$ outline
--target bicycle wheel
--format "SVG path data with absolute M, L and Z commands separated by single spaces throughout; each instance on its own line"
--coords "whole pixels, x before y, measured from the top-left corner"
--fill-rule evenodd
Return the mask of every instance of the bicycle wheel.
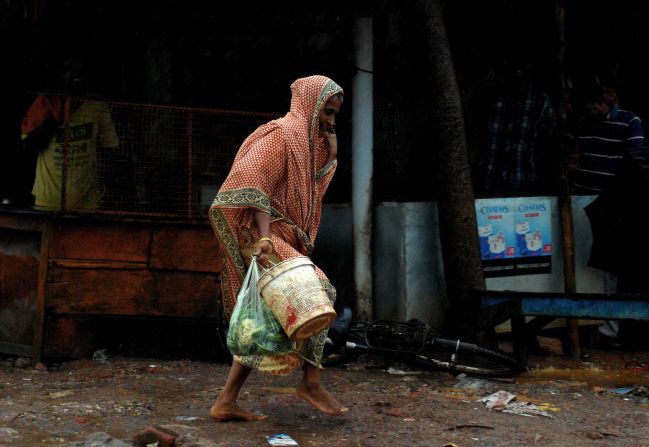
M 503 353 L 481 347 L 477 345 L 449 339 L 431 338 L 422 352 L 414 356 L 414 361 L 419 365 L 429 368 L 446 370 L 451 372 L 464 373 L 468 375 L 486 377 L 508 377 L 518 375 L 521 371 L 521 367 L 515 359 Z
M 414 320 L 407 322 L 399 322 L 384 320 L 376 320 L 362 327 L 364 341 L 367 347 L 371 350 L 387 353 L 390 352 L 406 354 L 413 354 L 421 352 L 424 348 L 429 330 L 428 326 L 422 322 Z

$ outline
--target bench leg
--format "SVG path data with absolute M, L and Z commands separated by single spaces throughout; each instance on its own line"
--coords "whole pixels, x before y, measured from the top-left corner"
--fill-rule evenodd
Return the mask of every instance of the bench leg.
M 566 344 L 569 346 L 564 347 L 564 354 L 569 355 L 574 359 L 578 360 L 581 356 L 580 349 L 579 335 L 578 328 L 579 330 L 578 324 L 579 320 L 576 318 L 567 318 L 566 323 L 566 327 L 568 335 L 567 339 L 568 343 Z
M 515 359 L 519 362 L 522 367 L 526 370 L 528 363 L 528 349 L 527 345 L 528 337 L 527 329 L 524 316 L 520 314 L 513 314 L 511 317 L 512 337 L 513 349 Z

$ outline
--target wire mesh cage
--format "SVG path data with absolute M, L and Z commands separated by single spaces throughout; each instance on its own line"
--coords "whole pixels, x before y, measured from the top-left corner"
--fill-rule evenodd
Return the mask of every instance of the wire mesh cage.
M 36 205 L 66 212 L 102 213 L 166 217 L 197 218 L 204 217 L 220 185 L 226 177 L 237 150 L 247 135 L 260 125 L 278 116 L 277 114 L 216 110 L 110 101 L 71 97 L 57 97 L 50 103 L 59 105 L 58 121 L 63 123 L 56 128 L 38 157 L 33 193 Z M 29 113 L 38 113 L 33 105 Z

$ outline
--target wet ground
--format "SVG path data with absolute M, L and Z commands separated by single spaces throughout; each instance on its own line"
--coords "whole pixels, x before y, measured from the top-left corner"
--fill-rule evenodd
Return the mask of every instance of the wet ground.
M 324 374 L 325 383 L 351 411 L 346 416 L 335 418 L 320 414 L 294 395 L 293 388 L 299 376 L 273 377 L 252 373 L 241 399 L 242 406 L 271 416 L 268 420 L 254 423 L 218 423 L 210 421 L 207 412 L 225 380 L 228 368 L 225 364 L 190 361 L 163 361 L 138 358 L 110 358 L 104 362 L 85 360 L 48 365 L 48 371 L 11 367 L 12 359 L 4 358 L 0 366 L 0 446 L 62 446 L 79 445 L 93 432 L 107 432 L 116 438 L 127 439 L 149 424 L 162 425 L 182 435 L 190 434 L 207 446 L 268 446 L 266 436 L 285 432 L 301 446 L 442 446 L 452 443 L 458 446 L 649 446 L 649 353 L 585 350 L 581 361 L 568 359 L 556 352 L 548 356 L 531 358 L 531 370 L 512 380 L 480 380 L 438 372 L 410 370 L 395 364 L 390 371 L 368 368 L 374 364 L 367 358 L 343 367 L 329 367 Z M 516 396 L 508 405 L 490 410 L 481 399 L 501 390 Z M 510 404 L 521 403 L 518 409 Z

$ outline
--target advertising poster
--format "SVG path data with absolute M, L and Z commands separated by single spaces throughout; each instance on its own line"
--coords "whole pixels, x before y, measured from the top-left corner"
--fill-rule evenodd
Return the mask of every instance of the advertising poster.
M 551 272 L 552 237 L 551 230 L 551 199 L 540 197 L 518 198 L 476 199 L 476 211 L 481 258 L 485 277 L 547 273 Z

